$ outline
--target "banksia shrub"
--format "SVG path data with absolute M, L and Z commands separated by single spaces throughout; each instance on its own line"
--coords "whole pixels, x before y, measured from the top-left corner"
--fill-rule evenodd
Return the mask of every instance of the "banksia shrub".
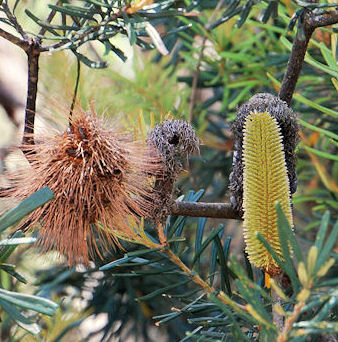
M 234 136 L 234 146 L 233 169 L 230 175 L 230 185 L 229 187 L 231 194 L 230 200 L 233 207 L 240 212 L 242 211 L 243 189 L 243 165 L 242 161 L 243 145 L 243 134 L 244 124 L 247 116 L 254 112 L 258 112 L 262 113 L 267 111 L 271 117 L 275 118 L 280 128 L 280 132 L 282 139 L 282 143 L 284 147 L 285 158 L 290 187 L 291 194 L 295 193 L 297 186 L 297 178 L 295 169 L 296 163 L 295 149 L 299 139 L 298 130 L 299 132 L 299 126 L 297 122 L 296 116 L 286 103 L 274 95 L 266 93 L 262 93 L 253 96 L 250 100 L 245 103 L 238 109 L 236 119 L 232 125 L 232 129 Z
M 128 224 L 128 219 L 138 222 L 141 217 L 147 217 L 153 212 L 154 198 L 150 176 L 158 174 L 162 168 L 160 159 L 143 142 L 133 142 L 128 135 L 119 133 L 106 127 L 106 123 L 97 117 L 93 110 L 87 113 L 78 106 L 73 113 L 69 128 L 61 134 L 46 134 L 39 138 L 35 138 L 35 145 L 25 145 L 23 149 L 32 167 L 19 173 L 23 176 L 14 181 L 15 186 L 10 195 L 19 201 L 47 185 L 54 193 L 55 199 L 33 213 L 26 219 L 26 229 L 33 227 L 39 222 L 41 226 L 39 232 L 39 242 L 43 251 L 56 250 L 67 257 L 70 264 L 79 263 L 88 263 L 94 252 L 101 256 L 99 246 L 106 250 L 119 245 L 117 237 L 120 232 L 132 238 L 135 232 Z
M 243 136 L 243 198 L 244 220 L 244 234 L 246 245 L 246 249 L 250 261 L 257 267 L 262 268 L 271 275 L 277 274 L 281 271 L 270 254 L 258 240 L 255 233 L 258 232 L 265 237 L 280 258 L 282 259 L 282 254 L 277 222 L 277 213 L 275 209 L 275 203 L 279 202 L 289 222 L 292 227 L 292 217 L 289 184 L 283 144 L 279 126 L 276 119 L 271 116 L 268 112 L 253 112 L 246 117 L 244 125 Z
M 199 151 L 199 141 L 192 126 L 188 122 L 180 120 L 167 120 L 155 126 L 153 130 L 148 134 L 147 142 L 149 146 L 156 149 L 161 157 L 164 167 L 164 171 L 160 178 L 157 178 L 154 189 L 154 191 L 157 197 L 157 205 L 154 214 L 154 221 L 159 222 L 165 220 L 169 213 L 168 208 L 172 201 L 172 196 L 173 185 L 182 169 L 183 171 L 182 160 L 187 158 L 195 151 Z

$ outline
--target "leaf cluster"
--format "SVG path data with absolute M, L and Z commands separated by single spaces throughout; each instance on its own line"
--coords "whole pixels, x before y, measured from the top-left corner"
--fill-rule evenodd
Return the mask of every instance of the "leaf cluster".
M 16 265 L 7 263 L 7 260 L 19 245 L 24 245 L 36 243 L 36 238 L 32 237 L 25 237 L 25 235 L 21 230 L 17 230 L 14 234 L 0 241 L 0 268 L 1 272 L 0 299 L 0 305 L 3 311 L 1 317 L 3 321 L 2 335 L 5 334 L 6 327 L 6 323 L 9 319 L 13 320 L 21 327 L 30 333 L 35 335 L 41 332 L 41 327 L 35 322 L 37 313 L 49 315 L 54 315 L 58 305 L 47 298 L 36 296 L 8 290 L 5 288 L 10 288 L 10 284 L 14 279 L 26 285 L 27 281 L 23 275 L 16 271 Z M 10 211 L 3 215 L 0 221 L 0 233 L 21 221 L 26 216 L 34 210 L 54 198 L 53 194 L 49 188 L 43 188 L 22 202 Z

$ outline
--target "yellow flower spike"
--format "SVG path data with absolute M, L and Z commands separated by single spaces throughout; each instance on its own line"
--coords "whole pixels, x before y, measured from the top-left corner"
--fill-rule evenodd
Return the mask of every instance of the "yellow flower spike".
M 251 112 L 245 119 L 243 142 L 243 162 L 244 166 L 243 177 L 243 199 L 244 221 L 244 236 L 246 244 L 246 249 L 250 261 L 257 267 L 262 268 L 271 275 L 280 274 L 280 268 L 275 262 L 270 254 L 256 237 L 256 232 L 260 232 L 274 249 L 278 256 L 283 260 L 277 225 L 277 214 L 275 208 L 275 202 L 279 202 L 291 226 L 293 226 L 292 221 L 291 204 L 290 199 L 289 182 L 280 128 L 276 120 L 267 112 Z

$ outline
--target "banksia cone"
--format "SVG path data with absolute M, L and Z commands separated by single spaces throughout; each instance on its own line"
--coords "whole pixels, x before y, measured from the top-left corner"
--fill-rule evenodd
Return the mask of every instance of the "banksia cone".
M 276 119 L 271 116 L 268 112 L 253 112 L 246 117 L 244 125 L 243 136 L 243 164 L 244 168 L 243 177 L 243 198 L 244 220 L 244 234 L 246 245 L 246 249 L 250 261 L 257 267 L 262 268 L 271 275 L 278 274 L 280 269 L 264 246 L 259 241 L 256 236 L 256 232 L 262 234 L 274 249 L 277 254 L 282 258 L 280 239 L 278 234 L 277 215 L 275 208 L 275 202 L 279 202 L 289 222 L 292 227 L 292 219 L 289 183 L 281 132 Z
M 149 146 L 156 149 L 161 157 L 164 167 L 163 175 L 157 178 L 154 188 L 154 192 L 157 197 L 157 205 L 154 212 L 154 221 L 159 222 L 165 220 L 169 213 L 168 209 L 172 201 L 172 195 L 173 185 L 183 168 L 182 163 L 182 159 L 186 159 L 195 151 L 199 151 L 199 141 L 192 126 L 188 122 L 180 120 L 167 120 L 155 126 L 153 130 L 148 134 L 147 142 Z
M 154 196 L 149 176 L 157 174 L 161 169 L 160 157 L 155 156 L 145 144 L 131 141 L 128 136 L 106 128 L 106 124 L 92 111 L 88 113 L 77 107 L 73 113 L 70 127 L 61 134 L 48 134 L 39 139 L 35 138 L 35 145 L 22 146 L 31 164 L 29 171 L 24 171 L 21 178 L 15 180 L 15 191 L 10 195 L 20 200 L 47 185 L 54 193 L 55 199 L 31 214 L 27 219 L 28 229 L 40 221 L 39 242 L 43 251 L 56 250 L 68 258 L 69 264 L 80 263 L 88 263 L 95 251 L 100 257 L 99 245 L 105 250 L 119 244 L 115 234 L 120 232 L 132 238 L 135 233 L 133 229 L 128 227 L 128 218 L 132 217 L 137 223 L 140 218 L 149 216 L 153 211 Z
M 299 126 L 297 122 L 296 116 L 286 103 L 274 95 L 266 93 L 262 93 L 254 96 L 240 107 L 237 112 L 237 116 L 232 126 L 232 130 L 234 135 L 234 146 L 233 169 L 230 175 L 230 185 L 229 187 L 231 194 L 230 200 L 233 207 L 240 212 L 242 211 L 243 185 L 243 167 L 242 160 L 243 138 L 243 131 L 245 119 L 251 113 L 256 111 L 261 113 L 267 111 L 271 117 L 275 118 L 279 126 L 283 144 L 291 194 L 295 193 L 297 186 L 297 178 L 295 170 L 296 162 L 295 149 L 299 139 L 298 130 L 299 132 Z

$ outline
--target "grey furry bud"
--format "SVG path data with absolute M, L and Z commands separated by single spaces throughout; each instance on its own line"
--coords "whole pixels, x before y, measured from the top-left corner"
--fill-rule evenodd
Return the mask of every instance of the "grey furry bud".
M 234 208 L 242 213 L 243 181 L 242 146 L 243 142 L 243 130 L 245 119 L 251 112 L 263 112 L 267 111 L 270 115 L 276 119 L 281 129 L 281 133 L 283 137 L 283 143 L 290 187 L 290 193 L 294 194 L 297 188 L 297 178 L 295 169 L 296 163 L 295 149 L 299 139 L 299 126 L 297 122 L 296 116 L 286 103 L 274 95 L 267 93 L 260 93 L 255 95 L 238 109 L 236 120 L 233 122 L 232 129 L 234 136 L 234 144 L 233 169 L 230 175 L 230 183 L 229 187 L 231 194 L 230 201 Z
M 183 168 L 182 163 L 182 159 L 187 159 L 192 152 L 199 150 L 199 141 L 192 126 L 187 122 L 180 120 L 167 120 L 155 126 L 153 130 L 149 134 L 147 140 L 148 145 L 155 147 L 161 156 L 164 166 L 164 173 L 161 177 L 157 179 L 154 188 L 154 192 L 158 195 L 157 209 L 154 215 L 154 220 L 161 223 L 168 215 L 168 208 L 171 204 L 172 200 L 172 195 L 173 185 Z

